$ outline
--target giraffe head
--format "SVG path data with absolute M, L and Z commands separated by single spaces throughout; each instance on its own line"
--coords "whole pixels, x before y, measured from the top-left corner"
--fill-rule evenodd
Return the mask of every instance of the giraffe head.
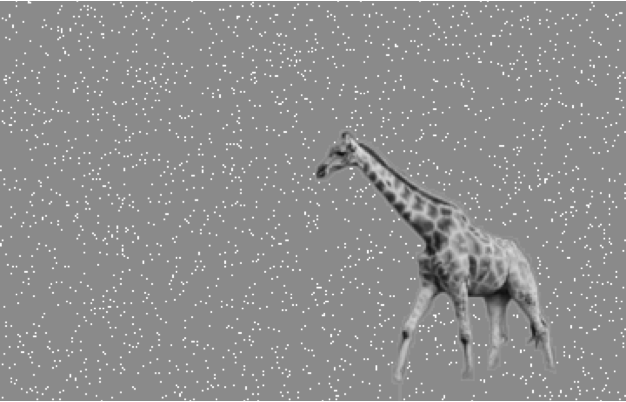
M 359 166 L 360 162 L 357 156 L 357 152 L 359 145 L 357 141 L 351 132 L 347 130 L 341 132 L 339 141 L 330 148 L 327 159 L 318 166 L 316 173 L 317 179 L 322 179 L 337 171 L 338 171 L 346 167 Z

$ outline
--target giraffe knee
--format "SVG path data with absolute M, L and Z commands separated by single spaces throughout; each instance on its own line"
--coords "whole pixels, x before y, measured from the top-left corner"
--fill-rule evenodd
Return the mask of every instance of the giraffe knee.
M 461 335 L 460 338 L 461 343 L 465 346 L 466 346 L 471 343 L 471 337 L 467 335 Z
M 532 290 L 526 288 L 522 288 L 517 290 L 514 295 L 514 298 L 521 304 L 525 305 L 529 307 L 533 307 L 537 305 L 537 300 L 536 296 Z
M 531 324 L 531 331 L 534 337 L 535 336 L 540 335 L 548 331 L 548 328 L 543 321 L 539 325 Z
M 403 329 L 401 334 L 402 340 L 402 342 L 406 341 L 410 336 L 410 333 L 408 329 Z
M 464 345 L 468 345 L 470 342 L 471 344 L 471 334 L 470 332 L 465 330 L 461 330 L 459 333 L 459 338 L 461 342 Z
M 549 338 L 549 337 L 547 329 L 542 329 L 544 330 L 537 331 L 533 339 L 534 339 L 536 343 L 536 347 L 540 347 L 539 346 L 543 341 L 544 345 L 545 343 Z
M 537 327 L 534 323 L 530 325 L 531 333 L 531 337 L 528 342 L 530 343 L 534 340 L 537 344 L 538 345 L 540 341 L 545 341 L 548 336 L 549 332 L 547 326 L 542 325 L 538 326 Z M 543 322 L 540 323 L 543 324 Z

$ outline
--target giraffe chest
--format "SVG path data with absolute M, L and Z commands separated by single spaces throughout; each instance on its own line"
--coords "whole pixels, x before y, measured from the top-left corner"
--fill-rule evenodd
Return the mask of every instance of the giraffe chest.
M 469 268 L 468 289 L 470 296 L 485 296 L 490 295 L 502 289 L 506 282 L 510 265 L 510 261 L 506 253 L 502 253 L 497 256 L 493 253 L 489 254 L 475 255 L 468 255 Z
M 450 293 L 455 291 L 461 283 L 467 279 L 469 275 L 468 265 L 463 260 L 464 256 L 460 256 L 453 254 L 449 249 L 432 256 L 428 264 L 424 267 L 424 271 L 427 271 L 428 275 L 431 279 L 442 291 Z
M 452 246 L 434 256 L 424 268 L 432 279 L 444 292 L 456 292 L 463 283 L 467 284 L 468 296 L 486 296 L 498 292 L 506 284 L 509 263 L 508 254 L 502 253 L 497 256 L 493 252 L 488 254 L 474 254 L 470 250 L 460 253 L 455 253 Z
M 468 281 L 468 292 L 469 296 L 482 297 L 491 295 L 503 289 L 504 285 L 505 285 L 507 276 L 499 273 L 496 268 L 492 266 L 486 269 L 479 273 L 480 277 Z

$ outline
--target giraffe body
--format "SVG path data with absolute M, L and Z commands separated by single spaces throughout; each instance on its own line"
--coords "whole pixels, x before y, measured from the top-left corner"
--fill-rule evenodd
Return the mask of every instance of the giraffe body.
M 506 320 L 506 308 L 511 299 L 515 300 L 529 319 L 533 341 L 542 344 L 548 370 L 554 370 L 554 359 L 547 323 L 540 310 L 537 287 L 529 262 L 514 242 L 491 235 L 475 227 L 459 207 L 416 186 L 390 166 L 368 145 L 357 142 L 348 131 L 341 134 L 342 143 L 331 148 L 328 161 L 319 166 L 317 173 L 318 178 L 322 178 L 328 174 L 349 166 L 358 166 L 410 227 L 424 240 L 425 249 L 418 257 L 418 270 L 421 283 L 412 312 L 406 320 L 402 331 L 399 358 L 393 376 L 394 381 L 401 382 L 404 376 L 410 342 L 419 321 L 429 309 L 436 297 L 442 293 L 448 294 L 453 303 L 459 325 L 459 338 L 463 348 L 464 362 L 463 379 L 473 379 L 473 364 L 468 306 L 468 297 L 483 297 L 491 324 L 492 347 L 489 358 L 489 369 L 495 369 L 499 361 L 500 348 L 508 340 Z

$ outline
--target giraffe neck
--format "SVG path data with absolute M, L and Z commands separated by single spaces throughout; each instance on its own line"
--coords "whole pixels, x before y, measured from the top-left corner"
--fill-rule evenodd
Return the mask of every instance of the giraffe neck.
M 361 159 L 363 172 L 399 214 L 417 233 L 424 240 L 426 247 L 426 253 L 433 254 L 441 250 L 448 239 L 445 234 L 448 230 L 440 230 L 437 224 L 440 218 L 445 218 L 444 214 L 450 216 L 458 209 L 454 205 L 431 194 L 413 184 L 386 163 L 382 158 L 366 145 L 360 144 L 365 153 Z

